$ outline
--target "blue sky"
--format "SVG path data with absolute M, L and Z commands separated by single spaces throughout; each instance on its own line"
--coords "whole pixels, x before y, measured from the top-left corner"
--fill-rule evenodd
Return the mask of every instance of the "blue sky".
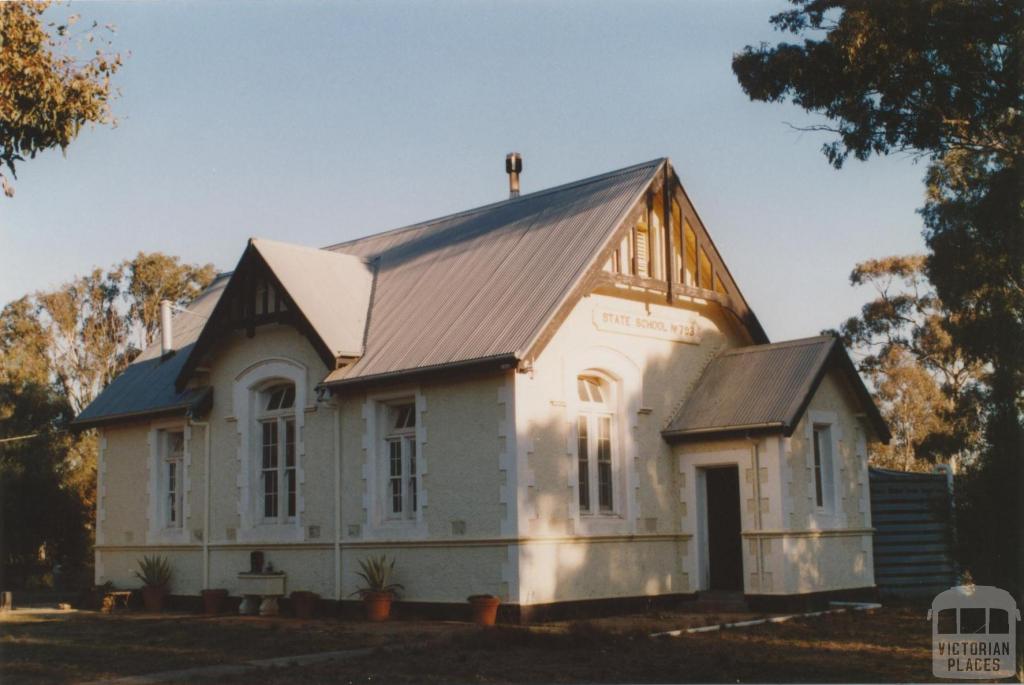
M 834 171 L 819 151 L 826 137 L 789 128 L 813 120 L 792 106 L 751 103 L 730 71 L 730 56 L 745 45 L 780 39 L 767 22 L 782 2 L 296 2 L 76 3 L 49 13 L 71 12 L 117 26 L 115 48 L 131 54 L 115 80 L 123 95 L 114 104 L 118 127 L 86 129 L 64 155 L 51 151 L 21 165 L 14 200 L 0 199 L 0 303 L 145 251 L 158 250 L 230 270 L 251 235 L 320 246 L 499 200 L 508 195 L 503 156 L 514 149 L 524 154 L 523 193 L 663 156 L 669 156 L 738 283 L 773 340 L 812 335 L 854 313 L 871 293 L 848 286 L 847 275 L 857 260 L 924 250 L 916 208 L 923 202 L 922 167 L 905 158 L 875 159 Z

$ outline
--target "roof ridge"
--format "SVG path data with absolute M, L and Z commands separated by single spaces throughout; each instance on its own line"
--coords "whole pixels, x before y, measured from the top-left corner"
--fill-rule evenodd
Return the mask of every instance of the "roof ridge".
M 500 205 L 521 201 L 525 199 L 540 197 L 548 194 L 565 191 L 577 187 L 593 183 L 648 167 L 657 168 L 669 158 L 662 157 L 611 171 L 524 194 L 514 198 L 508 198 L 476 207 L 404 226 L 386 230 L 314 249 L 319 249 L 333 251 L 338 248 L 381 236 L 397 234 L 402 232 L 424 227 L 452 219 L 471 215 L 495 208 Z
M 833 335 L 825 335 L 813 336 L 758 345 L 752 345 L 734 348 L 722 352 L 720 356 L 725 356 L 754 353 L 771 350 L 803 346 L 807 346 L 828 341 L 831 343 L 839 339 Z
M 304 252 L 308 252 L 312 254 L 318 254 L 323 253 L 344 258 L 349 258 L 362 262 L 367 265 L 372 265 L 372 259 L 346 253 L 341 253 L 323 248 L 313 247 L 301 244 L 260 237 L 258 236 L 249 237 L 249 242 L 255 245 L 259 243 L 266 245 L 271 245 L 282 246 Z

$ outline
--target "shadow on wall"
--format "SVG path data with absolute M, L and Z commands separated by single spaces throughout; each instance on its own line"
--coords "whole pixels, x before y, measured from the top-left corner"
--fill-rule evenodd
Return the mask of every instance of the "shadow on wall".
M 621 464 L 629 474 L 616 480 L 616 488 L 627 488 L 618 496 L 619 516 L 628 509 L 631 520 L 610 518 L 609 535 L 657 535 L 653 540 L 610 541 L 602 538 L 600 526 L 587 531 L 600 539 L 580 542 L 549 542 L 521 547 L 521 567 L 524 605 L 564 601 L 688 594 L 694 592 L 694 578 L 687 567 L 694 539 L 680 539 L 683 517 L 680 499 L 681 482 L 677 460 L 661 433 L 690 387 L 670 387 L 663 379 L 692 374 L 680 374 L 678 370 L 685 357 L 692 364 L 692 349 L 677 345 L 671 348 L 679 353 L 647 358 L 639 388 L 617 405 L 633 409 L 625 419 L 635 447 L 633 463 Z M 529 490 L 526 511 L 526 537 L 588 535 L 576 529 L 574 511 L 579 493 L 574 486 L 577 476 L 575 417 L 569 415 L 570 408 L 552 406 L 547 418 L 529 425 L 528 437 L 533 449 L 528 459 L 532 469 L 536 460 L 555 459 L 556 464 L 536 463 L 538 472 L 544 469 L 543 484 Z M 714 355 L 711 351 L 701 357 L 705 364 Z M 623 507 L 627 497 L 635 498 L 631 507 Z M 694 382 L 702 369 L 692 372 Z M 690 502 L 688 516 L 695 516 Z

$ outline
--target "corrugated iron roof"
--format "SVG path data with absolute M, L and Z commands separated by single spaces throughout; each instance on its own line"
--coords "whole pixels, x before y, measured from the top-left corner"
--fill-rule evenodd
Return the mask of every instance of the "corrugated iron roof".
M 889 436 L 888 429 L 839 340 L 830 335 L 811 338 L 731 349 L 720 354 L 708 364 L 690 395 L 662 434 L 669 439 L 704 437 L 726 433 L 777 431 L 787 436 L 792 433 L 830 365 L 837 365 L 846 375 L 880 438 L 887 443 Z
M 330 368 L 338 358 L 357 358 L 352 364 L 329 372 L 324 383 L 348 383 L 458 365 L 523 360 L 561 309 L 568 305 L 578 283 L 596 264 L 602 251 L 668 160 L 659 159 L 403 228 L 331 246 L 321 250 L 259 239 L 252 240 L 238 265 L 264 261 L 314 333 L 313 341 Z M 219 336 L 216 325 L 201 331 L 203 318 L 175 317 L 177 355 L 161 360 L 158 345 L 148 350 L 84 411 L 76 423 L 82 426 L 120 417 L 185 408 L 206 397 L 184 387 L 191 371 Z M 219 280 L 190 308 L 209 317 L 229 282 L 227 278 Z
M 180 392 L 175 390 L 175 380 L 205 324 L 218 301 L 231 274 L 222 274 L 184 310 L 174 314 L 172 326 L 174 354 L 163 359 L 160 342 L 152 344 L 103 390 L 97 398 L 84 409 L 74 421 L 75 428 L 85 428 L 114 419 L 180 410 L 185 411 L 206 401 L 210 388 L 188 388 Z
M 328 249 L 376 260 L 377 278 L 364 356 L 350 366 L 331 373 L 325 382 L 348 382 L 410 370 L 499 357 L 522 357 L 637 201 L 655 177 L 665 160 L 657 160 L 405 228 L 336 245 Z

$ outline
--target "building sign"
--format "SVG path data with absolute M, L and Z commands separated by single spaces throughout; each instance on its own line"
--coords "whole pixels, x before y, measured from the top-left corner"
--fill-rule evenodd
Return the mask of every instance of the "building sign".
M 596 308 L 593 312 L 594 325 L 598 330 L 635 335 L 692 344 L 700 344 L 700 330 L 695 316 L 684 320 L 651 315 L 639 314 L 600 308 Z
M 1016 672 L 1016 625 L 1020 618 L 1020 613 L 1010 592 L 991 586 L 958 586 L 944 591 L 935 597 L 928 615 L 932 622 L 933 676 L 958 680 L 981 679 L 989 680 L 1013 677 Z

